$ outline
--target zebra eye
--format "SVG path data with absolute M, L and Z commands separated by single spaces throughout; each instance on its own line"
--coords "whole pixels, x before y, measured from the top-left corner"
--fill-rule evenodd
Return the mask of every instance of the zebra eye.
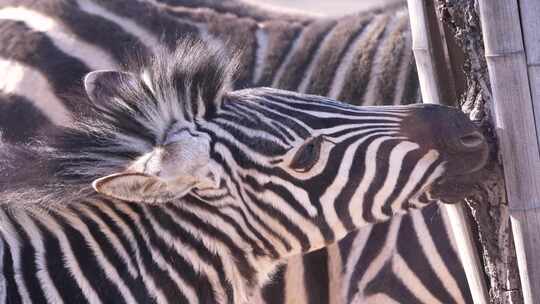
M 289 166 L 296 171 L 301 172 L 306 172 L 310 170 L 320 158 L 320 154 L 323 141 L 323 136 L 318 136 L 311 139 L 302 145 L 294 156 Z

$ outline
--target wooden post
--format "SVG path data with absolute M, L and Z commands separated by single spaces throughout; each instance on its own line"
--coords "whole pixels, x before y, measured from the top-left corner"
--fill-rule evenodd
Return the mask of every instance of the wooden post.
M 537 19 L 540 15 L 537 0 L 521 0 L 523 25 L 520 21 L 519 6 L 517 0 L 479 0 L 480 16 L 493 98 L 494 122 L 500 145 L 504 170 L 506 188 L 523 295 L 525 303 L 537 303 L 540 298 L 540 149 L 539 145 L 540 103 L 540 80 L 538 74 L 539 38 Z M 526 54 L 521 30 L 522 25 L 525 32 Z
M 451 104 L 457 100 L 452 76 L 445 57 L 445 50 L 446 46 L 441 36 L 433 1 L 427 0 L 408 0 L 408 5 L 411 22 L 411 28 L 413 44 L 413 49 L 420 81 L 421 91 L 424 103 L 445 104 Z M 458 252 L 464 267 L 473 299 L 476 304 L 487 304 L 489 299 L 482 269 L 476 248 L 474 244 L 474 239 L 467 216 L 461 204 L 444 206 L 445 214 L 449 219 L 458 248 Z

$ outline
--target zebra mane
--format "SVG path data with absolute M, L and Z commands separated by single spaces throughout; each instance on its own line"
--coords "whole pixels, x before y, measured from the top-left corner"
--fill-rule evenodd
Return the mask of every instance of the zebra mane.
M 91 183 L 94 179 L 124 170 L 136 159 L 162 144 L 169 133 L 179 126 L 191 128 L 200 119 L 208 118 L 219 108 L 223 93 L 228 89 L 235 66 L 235 60 L 231 60 L 217 43 L 186 39 L 179 43 L 174 51 L 158 47 L 150 58 L 134 57 L 126 72 L 104 71 L 105 77 L 98 77 L 87 90 L 88 94 L 76 94 L 70 97 L 90 104 L 91 114 L 77 115 L 73 126 L 60 128 L 39 142 L 24 146 L 0 145 L 0 154 L 6 160 L 1 167 L 0 183 L 5 185 L 0 191 L 33 187 L 37 192 L 46 188 L 48 193 L 57 191 L 58 195 L 77 193 L 89 193 Z M 23 155 L 26 160 L 16 155 Z

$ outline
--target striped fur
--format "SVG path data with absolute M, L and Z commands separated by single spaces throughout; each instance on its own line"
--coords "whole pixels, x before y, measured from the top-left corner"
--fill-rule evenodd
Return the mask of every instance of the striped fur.
M 0 16 L 0 68 L 7 77 L 0 79 L 2 98 L 0 122 L 6 141 L 20 141 L 42 133 L 47 126 L 68 124 L 71 112 L 86 111 L 83 105 L 73 105 L 68 97 L 72 89 L 79 86 L 83 75 L 90 70 L 102 68 L 116 68 L 124 63 L 126 49 L 150 47 L 158 41 L 164 41 L 171 46 L 185 33 L 223 38 L 232 49 L 246 49 L 235 83 L 236 88 L 263 85 L 286 88 L 324 95 L 358 104 L 402 103 L 419 100 L 418 85 L 410 47 L 410 34 L 406 25 L 408 17 L 403 9 L 369 12 L 336 19 L 321 19 L 270 12 L 231 1 L 208 3 L 201 1 L 150 1 L 146 2 L 104 1 L 33 1 L 11 0 L 2 2 Z M 465 277 L 446 223 L 438 208 L 431 208 L 404 218 L 392 236 L 386 224 L 379 224 L 377 229 L 364 230 L 342 242 L 342 246 L 322 250 L 303 259 L 296 258 L 281 270 L 261 296 L 267 303 L 282 303 L 282 299 L 295 303 L 338 303 L 333 295 L 358 291 L 358 300 L 362 303 L 398 301 L 408 291 L 417 299 L 409 303 L 434 303 L 421 295 L 428 293 L 434 295 L 440 303 L 472 303 Z M 381 256 L 406 262 L 420 280 L 405 280 L 399 272 L 388 269 L 360 284 L 361 276 L 345 284 L 344 278 L 354 277 L 346 263 L 358 260 L 367 246 L 353 251 L 350 246 L 356 239 L 388 240 L 390 244 L 382 249 Z M 411 219 L 426 223 L 430 231 L 438 231 L 433 238 L 414 224 L 412 229 L 421 244 L 436 243 L 424 251 L 417 251 L 409 242 L 398 246 L 397 240 L 410 238 L 411 232 L 402 225 Z M 445 276 L 434 266 L 424 263 L 432 255 L 441 256 L 451 276 Z M 449 288 L 450 300 L 447 295 L 439 295 L 442 286 L 458 286 L 459 291 Z M 406 288 L 388 287 L 388 279 L 407 284 Z M 19 120 L 23 108 L 26 113 L 38 113 L 36 118 Z M 383 296 L 399 290 L 398 295 Z
M 446 198 L 444 189 L 455 189 L 454 182 L 477 180 L 474 175 L 487 161 L 487 144 L 482 136 L 474 147 L 453 141 L 475 133 L 477 128 L 458 110 L 430 105 L 386 107 L 355 107 L 322 97 L 266 88 L 229 91 L 233 63 L 214 43 L 186 40 L 174 52 L 160 51 L 127 72 L 104 71 L 87 74 L 84 84 L 87 97 L 78 101 L 88 105 L 93 115 L 79 117 L 73 127 L 65 128 L 38 145 L 5 145 L 2 149 L 4 163 L 0 180 L 6 187 L 0 194 L 0 237 L 6 247 L 3 273 L 8 301 L 63 303 L 127 303 L 155 301 L 161 303 L 248 303 L 281 263 L 291 257 L 319 249 L 342 238 L 349 232 Z M 131 240 L 126 247 L 114 246 L 107 232 L 122 225 L 112 217 L 120 217 L 129 228 L 114 234 Z M 448 140 L 441 141 L 434 129 L 449 132 Z M 127 251 L 132 252 L 128 260 L 117 259 Z M 103 216 L 104 208 L 110 208 L 115 215 Z M 36 161 L 30 161 L 24 153 L 34 154 Z M 102 212 L 84 211 L 92 205 Z M 60 259 L 62 263 L 51 262 L 50 255 Z M 134 264 L 131 275 L 126 266 Z

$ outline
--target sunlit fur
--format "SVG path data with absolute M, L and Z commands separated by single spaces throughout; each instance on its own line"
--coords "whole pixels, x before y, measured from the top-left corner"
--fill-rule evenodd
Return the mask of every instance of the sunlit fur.
M 159 51 L 158 55 L 107 83 L 101 83 L 91 105 L 96 115 L 78 118 L 75 127 L 64 129 L 51 140 L 36 146 L 2 146 L 5 159 L 0 179 L 1 193 L 0 229 L 4 246 L 16 259 L 4 265 L 4 274 L 15 274 L 6 279 L 8 295 L 25 298 L 45 297 L 51 302 L 75 303 L 82 297 L 93 303 L 130 299 L 143 302 L 153 298 L 159 303 L 246 303 L 255 289 L 264 283 L 278 264 L 286 257 L 320 248 L 343 237 L 347 232 L 367 224 L 384 220 L 409 208 L 431 202 L 424 194 L 426 187 L 445 173 L 445 161 L 427 138 L 417 143 L 403 130 L 402 121 L 415 115 L 419 107 L 354 107 L 325 98 L 266 88 L 227 92 L 232 68 L 216 45 L 187 40 L 174 52 Z M 211 141 L 209 169 L 219 174 L 218 188 L 195 188 L 182 199 L 159 205 L 149 205 L 118 201 L 93 193 L 90 184 L 94 179 L 126 169 L 156 149 L 166 149 L 179 130 L 186 130 L 195 142 L 201 137 Z M 309 141 L 318 136 L 323 138 L 318 159 L 306 173 L 291 168 L 291 161 Z M 36 272 L 22 276 L 19 251 L 33 251 Z

